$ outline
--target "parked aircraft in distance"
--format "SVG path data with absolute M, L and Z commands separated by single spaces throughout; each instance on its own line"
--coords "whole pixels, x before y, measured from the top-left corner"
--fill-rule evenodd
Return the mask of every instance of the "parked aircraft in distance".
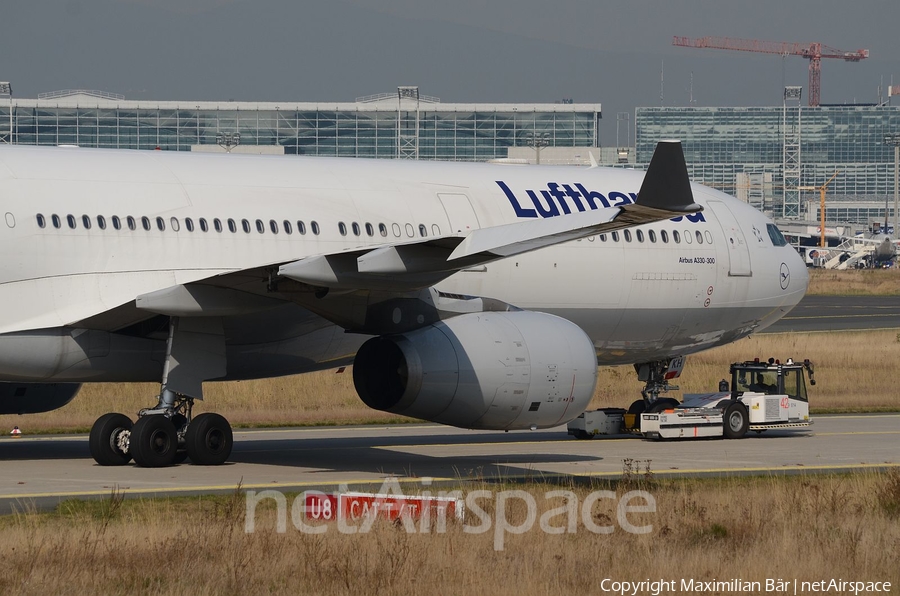
M 90 434 L 91 455 L 102 465 L 166 466 L 189 457 L 194 464 L 222 464 L 233 446 L 230 424 L 217 413 L 191 414 L 205 381 L 251 379 L 309 372 L 354 363 L 353 380 L 363 402 L 374 408 L 459 427 L 505 430 L 552 427 L 578 416 L 592 397 L 599 365 L 637 363 L 649 402 L 658 396 L 670 360 L 740 339 L 775 322 L 801 300 L 808 282 L 805 264 L 772 222 L 748 205 L 715 190 L 690 183 L 679 142 L 660 142 L 647 172 L 619 169 L 232 155 L 13 146 L 0 148 L 0 196 L 4 214 L 0 281 L 0 414 L 48 411 L 71 401 L 82 382 L 160 382 L 160 395 L 135 420 L 113 412 L 98 419 Z

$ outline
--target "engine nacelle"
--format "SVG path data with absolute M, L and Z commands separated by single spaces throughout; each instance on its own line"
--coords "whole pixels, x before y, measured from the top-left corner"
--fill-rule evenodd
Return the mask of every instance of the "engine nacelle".
M 0 383 L 0 414 L 27 414 L 47 412 L 63 407 L 71 401 L 80 389 L 81 385 L 73 383 Z
M 458 427 L 502 430 L 554 427 L 577 417 L 587 406 L 593 394 L 597 377 L 597 361 L 593 344 L 580 328 L 567 320 L 547 314 L 526 311 L 474 313 L 458 316 L 403 335 L 380 336 L 369 340 L 358 350 L 353 369 L 354 384 L 361 399 L 371 408 Z

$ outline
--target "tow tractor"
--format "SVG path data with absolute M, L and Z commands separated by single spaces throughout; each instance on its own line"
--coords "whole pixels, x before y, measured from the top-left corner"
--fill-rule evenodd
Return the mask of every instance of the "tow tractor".
M 568 433 L 578 438 L 587 439 L 597 435 L 632 433 L 655 439 L 666 439 L 712 437 L 741 438 L 749 431 L 760 433 L 769 429 L 804 428 L 811 426 L 806 385 L 806 373 L 811 385 L 815 385 L 813 365 L 808 359 L 799 364 L 790 359 L 783 363 L 771 358 L 767 361 L 757 359 L 730 365 L 731 382 L 720 381 L 718 393 L 685 394 L 682 404 L 671 398 L 658 398 L 660 386 L 649 392 L 645 391 L 643 400 L 634 403 L 628 410 L 609 408 L 586 412 L 568 424 Z M 679 376 L 684 359 L 669 364 L 661 377 L 663 386 L 667 380 Z M 677 387 L 664 386 L 667 391 Z

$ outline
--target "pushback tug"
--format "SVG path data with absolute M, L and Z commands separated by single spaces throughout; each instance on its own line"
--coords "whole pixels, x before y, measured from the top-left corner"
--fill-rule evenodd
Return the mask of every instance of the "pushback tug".
M 721 381 L 718 392 L 698 394 L 685 394 L 684 401 L 680 403 L 670 397 L 636 401 L 628 410 L 609 408 L 586 412 L 568 424 L 568 433 L 582 440 L 595 436 L 630 432 L 654 439 L 667 439 L 708 437 L 741 438 L 749 431 L 760 433 L 766 430 L 808 428 L 812 423 L 810 418 L 806 380 L 807 373 L 811 385 L 815 385 L 813 365 L 808 359 L 799 364 L 790 359 L 783 363 L 770 358 L 766 363 L 757 359 L 730 365 L 731 382 Z M 683 362 L 678 362 L 667 378 L 678 377 Z

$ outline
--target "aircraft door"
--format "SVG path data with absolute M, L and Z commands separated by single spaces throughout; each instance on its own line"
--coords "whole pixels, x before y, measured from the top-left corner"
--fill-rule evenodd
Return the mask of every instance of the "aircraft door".
M 721 201 L 710 200 L 708 204 L 712 209 L 723 231 L 729 259 L 729 276 L 752 276 L 750 253 L 749 248 L 743 232 L 730 209 Z
M 447 215 L 451 227 L 450 234 L 455 235 L 466 236 L 470 231 L 480 228 L 477 217 L 467 195 L 460 193 L 438 193 L 437 195 Z

